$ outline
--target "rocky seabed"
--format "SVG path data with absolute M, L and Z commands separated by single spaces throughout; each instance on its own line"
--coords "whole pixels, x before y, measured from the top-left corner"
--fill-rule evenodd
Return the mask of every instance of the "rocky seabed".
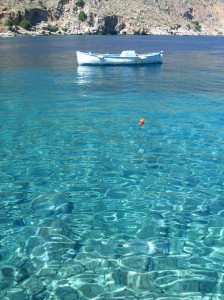
M 24 209 L 24 216 L 16 216 L 14 212 L 19 203 L 10 204 L 10 210 L 1 210 L 1 220 L 7 220 L 8 224 L 4 224 L 4 234 L 2 230 L 1 239 L 0 298 L 6 300 L 30 300 L 47 299 L 51 300 L 98 299 L 132 299 L 173 300 L 186 299 L 203 300 L 220 299 L 224 292 L 224 285 L 222 263 L 224 258 L 222 248 L 211 248 L 212 242 L 209 235 L 216 236 L 221 245 L 222 230 L 219 226 L 220 221 L 218 217 L 211 225 L 210 234 L 203 240 L 199 237 L 204 235 L 205 228 L 200 224 L 187 230 L 187 236 L 183 237 L 177 231 L 173 232 L 173 238 L 165 239 L 166 225 L 160 216 L 149 216 L 148 222 L 142 222 L 142 227 L 137 231 L 135 238 L 123 236 L 119 228 L 125 220 L 119 220 L 122 214 L 125 219 L 125 215 L 118 211 L 101 211 L 87 217 L 86 212 L 76 214 L 74 202 L 63 202 L 64 195 L 56 195 L 52 196 L 40 195 L 33 200 L 30 209 L 26 202 Z M 159 234 L 165 237 L 153 238 Z M 198 266 L 203 266 L 203 271 Z

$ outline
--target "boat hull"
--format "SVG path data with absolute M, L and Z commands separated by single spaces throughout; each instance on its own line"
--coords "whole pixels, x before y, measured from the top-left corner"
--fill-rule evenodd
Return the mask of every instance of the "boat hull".
M 83 52 L 77 51 L 77 61 L 79 65 L 132 65 L 137 65 L 156 64 L 160 64 L 162 63 L 162 59 L 163 53 L 161 52 L 144 54 L 140 55 L 132 56 L 126 56 L 106 54 L 85 53 Z

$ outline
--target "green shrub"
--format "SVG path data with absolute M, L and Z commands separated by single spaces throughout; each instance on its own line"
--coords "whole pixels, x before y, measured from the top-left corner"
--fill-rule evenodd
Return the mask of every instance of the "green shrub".
M 82 10 L 83 11 L 80 11 L 78 15 L 78 19 L 83 22 L 87 19 L 87 17 L 86 13 Z
M 201 31 L 201 26 L 198 21 L 194 21 L 193 24 L 194 22 L 195 30 L 197 31 Z
M 58 31 L 58 27 L 55 25 L 48 25 L 48 27 L 49 31 L 53 32 L 57 32 Z
M 31 27 L 31 25 L 29 21 L 27 20 L 22 20 L 19 24 L 19 26 L 25 29 L 25 30 L 29 30 Z
M 13 24 L 11 20 L 10 19 L 6 19 L 3 21 L 3 25 L 6 26 L 12 26 Z
M 85 1 L 83 0 L 77 0 L 76 5 L 82 7 L 85 5 Z
M 42 0 L 39 0 L 38 3 L 39 6 L 45 9 L 46 9 L 46 5 L 44 4 Z M 33 0 L 31 0 L 31 1 L 32 1 Z

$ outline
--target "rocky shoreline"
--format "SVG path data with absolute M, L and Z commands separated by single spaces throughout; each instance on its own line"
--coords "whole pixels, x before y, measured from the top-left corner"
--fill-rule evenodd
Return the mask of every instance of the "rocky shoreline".
M 75 35 L 106 35 L 101 33 L 96 30 L 80 31 L 82 30 L 72 31 L 65 31 L 61 30 L 53 31 L 48 28 L 49 24 L 48 24 L 43 23 L 38 26 L 38 28 L 33 28 L 30 30 L 25 30 L 17 26 L 13 26 L 13 27 L 3 32 L 0 32 L 0 38 L 11 37 L 37 36 L 52 36 Z M 190 36 L 219 36 L 222 34 L 215 32 L 210 32 L 212 31 L 207 32 L 203 31 L 204 32 L 198 32 L 193 30 L 175 29 L 168 29 L 154 28 L 147 32 L 138 32 L 136 29 L 136 32 L 132 33 L 128 33 L 124 31 L 121 31 L 115 34 L 124 35 L 128 34 L 137 35 L 169 35 Z

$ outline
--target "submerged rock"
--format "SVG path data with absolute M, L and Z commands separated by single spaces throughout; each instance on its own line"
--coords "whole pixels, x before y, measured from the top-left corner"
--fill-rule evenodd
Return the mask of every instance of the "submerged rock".
M 41 291 L 44 287 L 41 280 L 38 278 L 32 277 L 34 278 L 30 278 L 26 280 L 22 283 L 22 285 L 27 291 L 30 295 L 33 295 Z
M 84 296 L 88 299 L 92 299 L 98 297 L 103 293 L 105 292 L 103 287 L 99 285 L 95 284 L 86 284 L 82 285 L 79 289 L 80 291 L 83 295 Z
M 1 272 L 4 278 L 8 278 L 9 279 L 14 277 L 14 268 L 10 266 L 4 266 L 1 268 Z
M 55 297 L 56 295 L 57 299 L 64 300 L 71 300 L 80 299 L 79 296 L 78 292 L 73 288 L 68 286 L 63 286 L 65 287 L 58 287 L 55 291 Z
M 29 298 L 24 289 L 20 288 L 12 288 L 7 291 L 6 296 L 4 299 L 7 300 L 28 300 Z

